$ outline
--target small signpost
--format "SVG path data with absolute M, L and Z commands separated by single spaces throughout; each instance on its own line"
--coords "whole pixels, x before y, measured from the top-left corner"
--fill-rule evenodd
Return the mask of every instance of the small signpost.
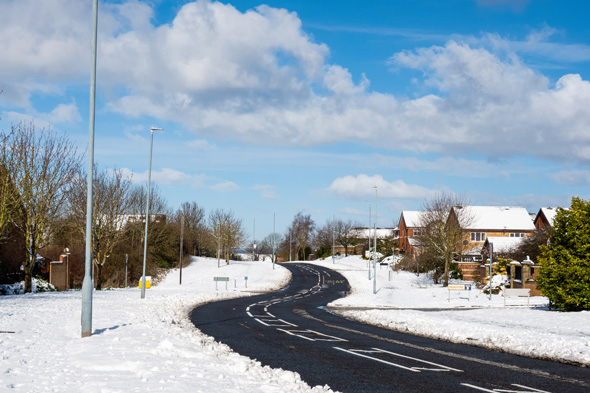
M 228 289 L 227 286 L 229 281 L 229 277 L 214 277 L 214 279 L 216 286 L 216 291 L 218 288 L 218 282 L 225 282 L 226 286 L 226 290 Z
M 447 288 L 448 288 L 448 300 L 450 303 L 450 295 L 452 290 L 459 291 L 468 291 L 469 295 L 469 300 L 470 302 L 470 298 L 472 283 L 467 283 L 469 284 L 449 284 Z
M 237 288 L 237 281 L 241 278 L 239 277 L 234 277 L 234 288 Z M 243 277 L 244 280 L 245 288 L 247 288 L 247 285 L 248 277 L 246 276 Z
M 509 297 L 527 297 L 527 306 L 530 307 L 530 288 L 503 288 L 504 306 L 505 308 L 506 304 L 506 298 Z

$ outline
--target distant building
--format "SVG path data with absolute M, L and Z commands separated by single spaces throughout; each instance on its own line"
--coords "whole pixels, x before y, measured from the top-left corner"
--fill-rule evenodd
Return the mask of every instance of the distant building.
M 554 219 L 557 213 L 557 208 L 548 207 L 544 208 L 540 208 L 537 214 L 534 219 L 534 225 L 537 230 L 547 230 L 552 228 L 554 223 Z
M 401 253 L 411 256 L 415 256 L 417 251 L 416 248 L 417 244 L 416 237 L 420 235 L 422 214 L 425 212 L 417 211 L 402 211 L 399 222 L 399 248 Z

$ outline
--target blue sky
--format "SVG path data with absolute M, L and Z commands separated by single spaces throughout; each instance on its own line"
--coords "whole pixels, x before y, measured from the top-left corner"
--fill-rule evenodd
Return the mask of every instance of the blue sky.
M 380 1 L 249 1 L 128 1 L 100 1 L 95 158 L 102 168 L 124 168 L 138 184 L 147 181 L 150 126 L 163 127 L 164 131 L 155 135 L 152 178 L 173 209 L 185 201 L 195 201 L 209 211 L 217 208 L 232 209 L 251 233 L 254 219 L 259 240 L 272 231 L 274 210 L 277 230 L 282 233 L 299 210 L 311 215 L 320 226 L 332 216 L 368 224 L 369 203 L 373 204 L 378 185 L 379 226 L 395 225 L 401 210 L 417 210 L 438 191 L 462 194 L 473 204 L 526 206 L 533 213 L 543 206 L 568 205 L 573 195 L 589 198 L 590 168 L 590 26 L 586 20 L 590 5 L 585 1 L 520 0 Z M 0 47 L 4 56 L 0 66 L 0 128 L 7 130 L 12 122 L 34 120 L 37 127 L 50 127 L 67 133 L 85 151 L 88 140 L 88 115 L 91 1 L 55 0 L 0 0 Z

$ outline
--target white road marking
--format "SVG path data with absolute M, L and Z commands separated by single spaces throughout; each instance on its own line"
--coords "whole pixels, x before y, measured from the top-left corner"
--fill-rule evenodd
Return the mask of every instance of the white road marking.
M 373 351 L 374 350 L 403 358 L 410 359 L 419 362 L 431 365 L 451 371 L 462 372 L 464 371 L 462 370 L 453 368 L 439 364 L 424 360 L 404 355 L 384 350 L 377 348 L 373 348 Z M 427 370 L 429 369 L 424 369 Z
M 525 390 L 515 390 L 497 389 L 489 390 L 489 389 L 473 385 L 466 383 L 461 383 L 461 385 L 465 386 L 481 391 L 495 393 L 550 393 L 550 392 L 542 390 L 537 389 L 523 385 L 515 384 L 510 384 L 519 388 L 527 389 Z
M 353 355 L 369 359 L 389 365 L 403 369 L 413 372 L 419 372 L 421 371 L 417 370 L 410 368 L 394 363 L 390 362 L 377 358 L 359 353 L 341 348 L 337 347 L 333 347 L 336 349 Z
M 520 388 L 529 389 L 530 392 L 547 393 L 551 393 L 546 391 L 545 391 L 522 385 L 516 384 L 512 384 L 512 386 L 515 386 Z
M 348 340 L 341 338 L 325 334 L 312 330 L 308 329 L 304 330 L 293 330 L 277 329 L 290 335 L 295 336 L 306 339 L 306 340 L 313 341 L 348 342 Z
M 461 385 L 465 386 L 478 390 L 486 392 L 494 393 L 498 393 L 496 391 L 483 388 L 472 385 L 465 383 L 461 383 Z

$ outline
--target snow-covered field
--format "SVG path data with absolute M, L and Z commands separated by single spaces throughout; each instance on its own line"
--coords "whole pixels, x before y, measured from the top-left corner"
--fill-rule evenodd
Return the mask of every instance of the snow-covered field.
M 259 291 L 277 289 L 285 285 L 290 277 L 287 270 L 277 265 L 274 271 L 271 263 L 232 262 L 217 268 L 217 259 L 195 259 L 194 263 L 183 269 L 183 284 L 179 285 L 179 272 L 174 270 L 161 284 L 146 290 L 146 299 L 140 299 L 140 290 L 136 288 L 99 291 L 95 291 L 93 297 L 93 336 L 80 339 L 81 292 L 77 291 L 41 293 L 0 297 L 0 392 L 71 392 L 104 393 L 127 392 L 265 392 L 331 392 L 328 388 L 311 388 L 292 372 L 272 369 L 235 353 L 194 328 L 187 316 L 188 311 L 197 304 L 237 296 L 247 296 Z M 213 280 L 215 276 L 230 278 L 227 292 L 223 282 L 219 283 L 217 292 Z M 243 279 L 248 276 L 247 289 Z
M 147 392 L 158 391 L 181 392 L 330 392 L 329 387 L 310 387 L 295 373 L 263 367 L 257 362 L 234 353 L 227 347 L 204 335 L 189 322 L 187 312 L 196 304 L 237 296 L 248 296 L 259 291 L 277 289 L 288 281 L 289 273 L 278 264 L 274 271 L 270 262 L 233 262 L 218 269 L 216 259 L 196 259 L 183 270 L 183 285 L 178 284 L 178 271 L 173 271 L 158 285 L 147 290 L 145 299 L 141 299 L 138 288 L 98 291 L 93 296 L 93 336 L 80 339 L 81 295 L 79 291 L 51 292 L 22 295 L 0 296 L 0 392 Z M 386 268 L 377 269 L 377 294 L 373 294 L 372 281 L 368 280 L 367 262 L 355 257 L 348 257 L 332 263 L 331 259 L 313 262 L 341 271 L 349 280 L 353 288 L 351 295 L 335 302 L 331 306 L 352 317 L 397 329 L 459 342 L 482 345 L 534 356 L 553 358 L 590 365 L 590 312 L 562 313 L 546 311 L 544 298 L 530 298 L 534 308 L 526 308 L 526 299 L 510 298 L 505 309 L 502 297 L 495 295 L 492 300 L 475 290 L 471 292 L 453 291 L 449 302 L 447 289 L 432 285 L 426 277 L 403 272 L 390 274 Z M 222 281 L 215 290 L 214 276 L 230 277 L 227 291 Z M 410 308 L 431 309 L 426 312 Z M 245 276 L 249 285 L 245 289 Z
M 590 311 L 565 313 L 547 310 L 548 298 L 531 296 L 529 308 L 527 298 L 508 297 L 504 308 L 504 298 L 500 295 L 493 295 L 492 299 L 473 286 L 471 291 L 450 291 L 436 284 L 425 274 L 418 276 L 408 272 L 390 272 L 386 266 L 377 266 L 377 293 L 373 295 L 373 282 L 368 279 L 367 262 L 355 256 L 339 259 L 333 263 L 331 258 L 314 262 L 341 272 L 351 283 L 352 290 L 350 295 L 328 305 L 342 315 L 396 330 L 457 342 L 497 349 L 526 356 L 552 359 L 590 366 Z

